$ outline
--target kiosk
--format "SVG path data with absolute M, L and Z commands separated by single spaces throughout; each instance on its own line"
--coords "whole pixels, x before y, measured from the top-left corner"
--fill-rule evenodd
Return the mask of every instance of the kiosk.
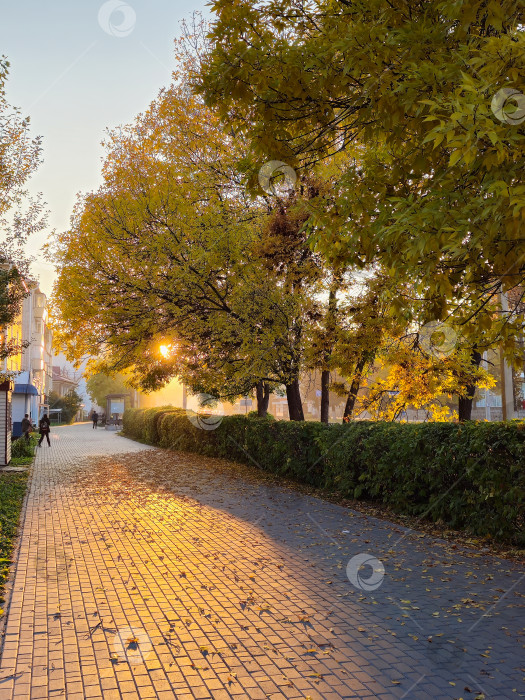
M 122 393 L 120 394 L 110 394 L 106 396 L 106 415 L 105 426 L 106 430 L 119 430 L 122 426 L 122 419 L 125 407 L 126 398 L 130 398 L 130 393 Z

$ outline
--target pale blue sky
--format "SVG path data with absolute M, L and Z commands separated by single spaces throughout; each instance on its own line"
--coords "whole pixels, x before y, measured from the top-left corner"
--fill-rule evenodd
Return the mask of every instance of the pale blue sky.
M 106 128 L 131 121 L 135 115 L 146 108 L 162 86 L 168 84 L 174 67 L 173 39 L 180 34 L 180 21 L 196 11 L 207 12 L 205 0 L 129 0 L 110 0 L 111 4 L 95 0 L 32 0 L 26 1 L 0 0 L 0 53 L 7 56 L 11 64 L 7 93 L 8 100 L 31 117 L 33 134 L 44 136 L 44 163 L 30 184 L 31 192 L 42 192 L 51 212 L 47 233 L 32 240 L 32 252 L 38 250 L 52 229 L 66 230 L 77 192 L 93 190 L 99 185 L 102 150 L 100 144 Z M 50 293 L 53 269 L 41 263 L 34 267 L 44 291 Z M 100 18 L 106 30 L 99 24 L 99 11 L 104 4 L 107 10 Z

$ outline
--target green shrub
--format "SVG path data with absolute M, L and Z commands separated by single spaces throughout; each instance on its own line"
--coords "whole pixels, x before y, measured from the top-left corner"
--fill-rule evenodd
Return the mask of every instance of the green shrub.
M 234 460 L 309 484 L 336 491 L 346 497 L 381 502 L 400 512 L 441 522 L 450 527 L 466 529 L 475 534 L 525 546 L 525 425 L 517 422 L 485 423 L 427 423 L 415 424 L 359 422 L 342 425 L 270 420 L 250 415 L 225 416 L 216 430 L 199 429 L 191 423 L 184 410 L 165 407 L 160 409 L 128 410 L 124 415 L 124 433 L 130 437 L 164 447 Z
M 22 458 L 32 458 L 34 451 L 34 440 L 28 441 L 23 437 L 18 438 L 12 442 L 11 451 L 11 457 L 15 459 Z
M 123 432 L 129 437 L 138 440 L 145 441 L 145 409 L 126 409 L 123 415 Z
M 263 420 L 270 420 L 272 421 L 276 420 L 274 416 L 270 413 L 268 413 L 264 416 L 259 416 L 257 411 L 251 411 L 246 414 L 246 417 L 257 418 L 259 418 Z
M 159 408 L 152 408 L 146 411 L 145 416 L 144 436 L 144 440 L 150 444 L 156 445 L 159 444 L 160 438 L 158 430 L 159 422 L 166 411 L 167 412 L 174 409 L 170 406 L 167 406 Z

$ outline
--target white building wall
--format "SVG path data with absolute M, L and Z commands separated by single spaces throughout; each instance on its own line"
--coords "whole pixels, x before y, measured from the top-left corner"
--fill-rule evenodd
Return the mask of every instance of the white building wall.
M 23 402 L 25 407 L 24 413 L 29 413 L 33 421 L 37 422 L 47 408 L 48 398 L 52 383 L 52 359 L 53 355 L 52 342 L 52 332 L 49 326 L 49 317 L 46 295 L 40 291 L 37 282 L 29 283 L 30 293 L 23 301 L 22 316 L 22 337 L 24 342 L 29 342 L 28 347 L 22 352 L 22 374 L 17 378 L 16 383 L 30 383 L 38 389 L 38 397 L 27 397 Z M 17 418 L 21 409 L 20 405 L 21 401 L 18 399 L 16 407 Z

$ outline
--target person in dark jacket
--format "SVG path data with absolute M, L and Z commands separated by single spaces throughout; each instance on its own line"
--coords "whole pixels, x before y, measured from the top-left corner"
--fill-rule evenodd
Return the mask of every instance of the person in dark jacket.
M 39 422 L 39 427 L 40 439 L 37 446 L 41 446 L 44 437 L 46 437 L 48 445 L 50 446 L 50 441 L 49 437 L 50 429 L 50 422 L 46 413 L 42 417 Z
M 32 430 L 32 424 L 28 414 L 25 414 L 25 415 L 21 423 L 21 427 L 23 436 L 25 437 L 26 441 L 30 441 L 30 434 Z
M 93 429 L 96 429 L 98 425 L 98 423 L 99 417 L 97 412 L 95 410 L 92 415 L 93 427 Z

